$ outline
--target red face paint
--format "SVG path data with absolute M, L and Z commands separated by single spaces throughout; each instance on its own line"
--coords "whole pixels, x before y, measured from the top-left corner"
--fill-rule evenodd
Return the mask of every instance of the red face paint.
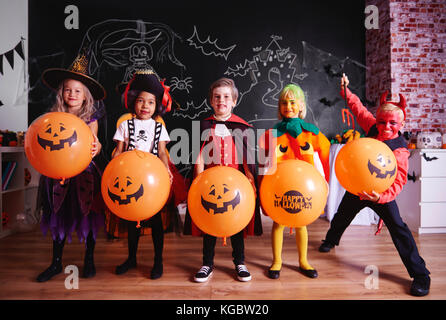
M 399 113 L 394 111 L 381 111 L 377 113 L 376 124 L 378 131 L 378 140 L 386 140 L 393 139 L 398 137 L 398 133 L 404 124 Z

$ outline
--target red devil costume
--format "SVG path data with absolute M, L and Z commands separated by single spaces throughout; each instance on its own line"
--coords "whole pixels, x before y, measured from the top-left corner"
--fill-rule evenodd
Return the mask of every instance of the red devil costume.
M 370 208 L 375 211 L 387 226 L 393 242 L 409 274 L 414 280 L 411 289 L 411 294 L 418 296 L 428 294 L 430 282 L 429 272 L 425 266 L 425 262 L 419 254 L 411 232 L 401 218 L 395 198 L 401 191 L 407 180 L 408 160 L 409 154 L 405 140 L 399 131 L 394 139 L 386 139 L 383 135 L 382 125 L 375 118 L 362 104 L 358 97 L 346 89 L 348 105 L 356 117 L 359 124 L 369 137 L 377 139 L 385 143 L 393 152 L 397 161 L 398 171 L 395 181 L 389 189 L 381 194 L 377 202 L 362 200 L 357 196 L 346 191 L 344 196 L 331 223 L 324 242 L 318 250 L 322 252 L 327 252 L 336 245 L 337 246 L 343 233 L 359 211 L 366 207 Z M 387 91 L 380 98 L 380 107 L 386 104 L 393 104 L 402 109 L 405 117 L 405 111 L 406 103 L 404 98 L 401 94 L 399 103 L 386 101 Z M 382 117 L 391 117 L 398 112 L 382 112 L 388 114 Z M 342 89 L 340 94 L 344 96 Z

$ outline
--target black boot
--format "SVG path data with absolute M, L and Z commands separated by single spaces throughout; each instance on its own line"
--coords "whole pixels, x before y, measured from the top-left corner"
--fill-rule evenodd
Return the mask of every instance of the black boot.
M 37 281 L 40 282 L 45 282 L 49 280 L 54 276 L 62 272 L 62 257 L 63 249 L 65 242 L 65 238 L 62 240 L 53 240 L 53 253 L 52 262 L 50 266 L 37 277 Z
M 122 264 L 116 267 L 115 273 L 118 275 L 125 273 L 129 270 L 136 267 L 136 256 L 138 245 L 140 234 L 140 228 L 136 228 L 136 223 L 128 222 L 128 257 L 126 261 Z
M 94 263 L 94 256 L 95 240 L 93 236 L 92 232 L 90 232 L 87 238 L 86 243 L 86 251 L 84 260 L 83 277 L 86 278 L 94 277 L 96 273 L 96 271 Z

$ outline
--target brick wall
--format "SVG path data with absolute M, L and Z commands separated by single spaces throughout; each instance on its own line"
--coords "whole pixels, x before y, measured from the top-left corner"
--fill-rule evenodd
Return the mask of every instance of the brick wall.
M 446 4 L 446 0 L 421 0 L 417 1 L 399 0 L 367 0 L 366 5 L 373 4 L 377 6 L 380 12 L 379 30 L 366 30 L 366 61 L 369 68 L 367 72 L 367 88 L 367 99 L 371 101 L 377 101 L 381 92 L 388 89 L 392 94 L 392 100 L 398 101 L 398 93 L 404 94 L 408 103 L 406 126 L 406 130 L 413 132 L 442 130 L 446 134 Z M 376 43 L 380 43 L 384 46 L 390 45 L 384 49 L 376 50 Z M 383 78 L 383 83 L 379 84 L 379 78 Z M 385 55 L 390 51 L 390 59 Z M 380 63 L 386 64 L 383 66 L 376 65 Z M 378 55 L 383 55 L 382 59 Z

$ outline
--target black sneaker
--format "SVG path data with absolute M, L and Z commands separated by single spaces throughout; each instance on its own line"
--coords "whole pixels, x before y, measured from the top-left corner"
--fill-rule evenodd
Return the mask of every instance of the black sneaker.
M 237 279 L 243 282 L 246 282 L 251 280 L 251 276 L 247 268 L 244 264 L 239 264 L 241 265 L 237 265 L 235 269 L 237 273 Z
M 329 252 L 333 247 L 334 249 L 334 245 L 330 243 L 325 240 L 323 240 L 323 242 L 319 248 L 319 252 Z
M 428 294 L 429 293 L 430 283 L 430 277 L 428 276 L 417 276 L 419 277 L 414 277 L 414 279 L 411 286 L 410 293 L 411 295 L 416 296 L 424 296 Z
M 201 282 L 199 283 L 205 282 L 209 279 L 213 272 L 213 267 L 203 265 L 195 275 L 194 277 L 194 281 L 197 282 Z

